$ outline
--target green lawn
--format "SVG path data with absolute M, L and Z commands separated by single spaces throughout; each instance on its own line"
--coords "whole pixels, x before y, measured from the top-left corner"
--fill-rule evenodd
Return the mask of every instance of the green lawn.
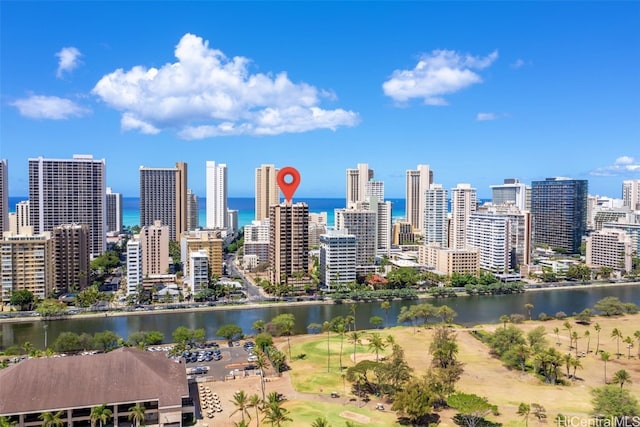
M 360 408 L 354 405 L 339 403 L 324 403 L 305 401 L 299 401 L 295 402 L 289 402 L 284 406 L 290 411 L 290 415 L 293 420 L 292 425 L 299 426 L 310 426 L 317 417 L 325 417 L 328 421 L 330 426 L 337 427 L 345 425 L 347 421 L 350 421 L 356 426 L 380 427 L 393 426 L 399 426 L 395 413 L 388 410 L 384 412 L 371 409 L 365 408 Z M 363 415 L 369 418 L 369 423 L 364 424 L 339 415 L 346 412 L 350 412 Z

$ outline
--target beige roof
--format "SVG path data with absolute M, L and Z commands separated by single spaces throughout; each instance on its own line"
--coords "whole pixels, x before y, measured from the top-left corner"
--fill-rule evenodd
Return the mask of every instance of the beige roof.
M 184 365 L 176 363 L 161 353 L 148 352 L 134 348 L 122 348 L 105 354 L 30 359 L 0 370 L 0 415 L 57 410 L 67 408 L 86 407 L 123 402 L 131 402 L 158 399 L 160 408 L 170 406 L 181 406 L 182 398 L 188 395 L 188 387 Z

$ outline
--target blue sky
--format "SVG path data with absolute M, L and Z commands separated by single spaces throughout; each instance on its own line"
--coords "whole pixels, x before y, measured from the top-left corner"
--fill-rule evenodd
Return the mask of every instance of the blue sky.
M 423 163 L 432 165 L 435 181 L 450 189 L 460 182 L 472 183 L 482 198 L 490 196 L 489 186 L 512 176 L 526 182 L 556 175 L 589 180 L 590 193 L 620 197 L 622 179 L 640 179 L 640 2 L 233 2 L 0 2 L 0 157 L 9 160 L 9 192 L 11 196 L 28 195 L 27 163 L 30 157 L 70 158 L 76 152 L 107 160 L 107 185 L 127 196 L 138 196 L 139 166 L 168 167 L 181 160 L 189 164 L 189 187 L 202 197 L 205 193 L 205 161 L 227 163 L 230 197 L 253 196 L 255 168 L 264 163 L 296 167 L 303 177 L 296 197 L 343 197 L 345 192 L 345 169 L 367 162 L 378 180 L 384 180 L 387 197 L 404 197 L 404 172 Z

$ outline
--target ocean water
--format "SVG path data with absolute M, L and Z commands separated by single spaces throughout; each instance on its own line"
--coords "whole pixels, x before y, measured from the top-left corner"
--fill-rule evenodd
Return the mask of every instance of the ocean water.
M 327 222 L 329 226 L 334 226 L 334 208 L 345 208 L 345 198 L 308 198 L 295 200 L 308 203 L 310 212 L 315 213 L 327 212 Z M 238 223 L 240 227 L 250 224 L 255 218 L 255 199 L 251 197 L 232 197 L 228 198 L 228 209 L 238 210 Z M 123 197 L 123 225 L 128 226 L 139 225 L 139 197 Z M 392 214 L 394 220 L 405 217 L 405 199 L 386 199 L 392 202 L 393 209 Z M 199 225 L 203 227 L 206 223 L 206 198 L 199 198 Z M 10 212 L 14 212 L 17 203 L 24 200 L 28 200 L 27 196 L 21 197 L 9 197 L 9 208 Z

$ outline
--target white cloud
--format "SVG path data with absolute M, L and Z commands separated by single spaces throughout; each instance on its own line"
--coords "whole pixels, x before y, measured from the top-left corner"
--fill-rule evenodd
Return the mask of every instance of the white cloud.
M 522 67 L 526 65 L 526 63 L 525 61 L 521 59 L 517 59 L 516 61 L 509 65 L 513 68 L 517 69 Z
M 498 57 L 498 52 L 494 51 L 485 57 L 477 57 L 470 55 L 463 55 L 451 50 L 435 50 L 430 53 L 422 55 L 416 66 L 410 70 L 395 70 L 392 74 L 391 78 L 383 83 L 383 90 L 386 95 L 399 102 L 405 102 L 413 98 L 422 98 L 427 105 L 448 105 L 443 95 L 454 93 L 472 85 L 483 82 L 481 78 L 474 70 L 481 70 L 490 66 Z
M 500 117 L 495 113 L 478 113 L 476 117 L 476 120 L 479 121 L 489 121 L 498 119 Z
M 16 107 L 19 111 L 21 115 L 29 118 L 42 119 L 51 119 L 56 120 L 67 119 L 73 117 L 81 117 L 91 112 L 91 110 L 81 106 L 68 99 L 51 96 L 36 96 L 34 95 L 27 98 L 19 99 L 10 104 Z
M 219 50 L 210 48 L 208 42 L 193 34 L 184 34 L 175 49 L 176 62 L 166 64 L 158 68 L 147 68 L 141 64 L 126 71 L 119 69 L 102 77 L 91 92 L 99 97 L 109 106 L 124 113 L 120 124 L 124 130 L 136 129 L 144 133 L 157 133 L 166 129 L 176 129 L 179 136 L 185 139 L 198 139 L 228 135 L 274 135 L 284 133 L 304 132 L 320 128 L 335 129 L 341 126 L 355 126 L 359 120 L 357 113 L 341 109 L 326 110 L 319 107 L 321 99 L 334 101 L 335 93 L 318 89 L 306 83 L 293 83 L 284 72 L 274 75 L 261 73 L 251 74 L 249 68 L 250 60 L 243 57 L 228 58 Z
M 637 161 L 634 157 L 628 156 L 620 156 L 615 160 L 613 165 L 598 168 L 589 173 L 594 176 L 613 176 L 633 174 L 640 173 L 640 161 Z
M 70 72 L 77 68 L 80 64 L 79 60 L 81 53 L 77 48 L 73 47 L 64 47 L 58 52 L 54 55 L 59 58 L 57 71 L 56 75 L 58 78 L 62 78 L 65 72 Z

